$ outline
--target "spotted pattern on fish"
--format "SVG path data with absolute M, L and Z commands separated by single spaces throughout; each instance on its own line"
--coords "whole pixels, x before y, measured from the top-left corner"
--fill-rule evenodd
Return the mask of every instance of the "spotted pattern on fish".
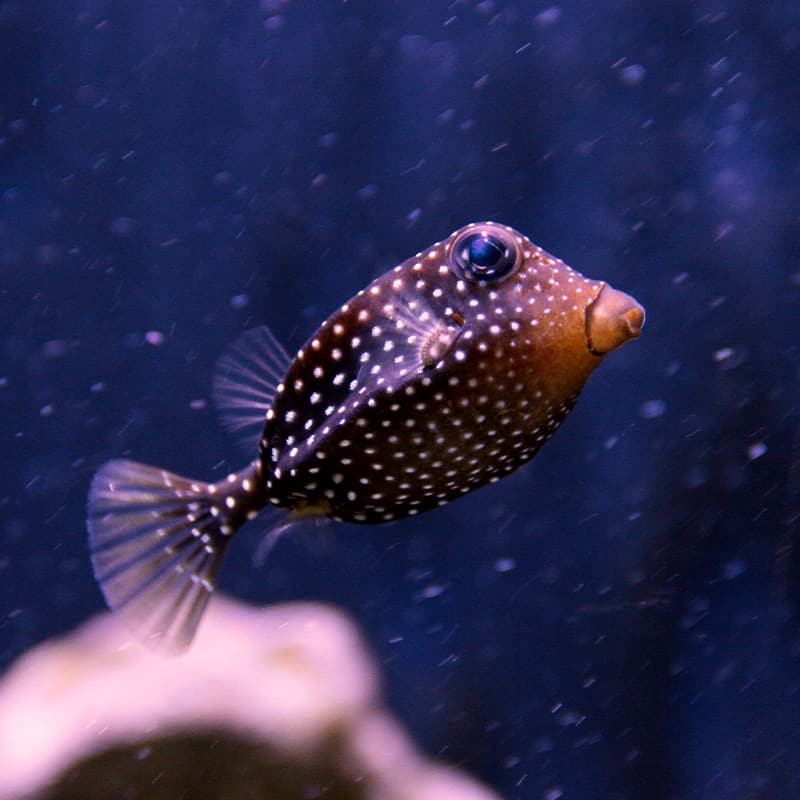
M 270 499 L 281 506 L 308 505 L 336 518 L 359 522 L 377 522 L 417 514 L 510 473 L 534 455 L 574 405 L 579 389 L 597 358 L 586 349 L 583 314 L 603 285 L 587 279 L 507 227 L 502 229 L 521 251 L 522 263 L 514 276 L 501 285 L 471 283 L 454 275 L 448 262 L 459 231 L 376 280 L 329 318 L 298 354 L 279 388 L 261 443 L 266 475 L 271 473 Z M 453 339 L 438 362 L 421 368 L 418 354 L 432 325 L 446 320 Z M 572 365 L 563 363 L 573 339 L 581 352 Z M 577 318 L 577 337 L 570 329 L 571 318 Z M 559 371 L 575 372 L 566 383 Z
M 645 313 L 633 299 L 600 281 L 589 280 L 509 227 L 488 222 L 468 225 L 379 277 L 327 318 L 291 361 L 266 328 L 246 335 L 221 362 L 215 385 L 218 404 L 230 427 L 252 435 L 259 454 L 250 466 L 218 483 L 195 482 L 133 462 L 111 461 L 97 473 L 90 496 L 89 528 L 95 569 L 110 605 L 125 611 L 133 627 L 156 648 L 176 653 L 189 645 L 231 534 L 268 504 L 290 512 L 289 520 L 313 515 L 354 522 L 379 523 L 419 514 L 502 478 L 532 458 L 568 414 L 588 376 L 610 350 L 639 335 Z

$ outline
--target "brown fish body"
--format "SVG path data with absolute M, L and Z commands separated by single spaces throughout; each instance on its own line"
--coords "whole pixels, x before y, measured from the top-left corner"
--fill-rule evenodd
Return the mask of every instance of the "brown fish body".
M 602 282 L 587 279 L 510 228 L 489 222 L 469 225 L 379 277 L 329 317 L 292 360 L 265 327 L 248 332 L 221 358 L 215 381 L 215 397 L 227 426 L 246 435 L 248 450 L 257 456 L 248 466 L 213 484 L 129 460 L 110 460 L 97 471 L 89 494 L 89 539 L 95 573 L 109 605 L 120 612 L 140 638 L 155 649 L 175 654 L 188 647 L 210 596 L 228 544 L 238 528 L 268 505 L 289 510 L 289 521 L 308 515 L 375 524 L 418 514 L 503 477 L 531 459 L 569 413 L 589 375 L 605 354 L 640 334 L 645 312 L 633 299 Z
M 502 477 L 532 458 L 573 406 L 582 385 L 602 358 L 588 349 L 585 311 L 597 298 L 605 284 L 589 280 L 509 228 L 491 223 L 468 226 L 381 276 L 331 316 L 298 353 L 278 391 L 262 437 L 263 474 L 273 475 L 269 492 L 273 503 L 356 522 L 380 522 L 417 514 Z M 516 266 L 506 278 L 489 282 L 469 281 L 453 269 L 453 251 L 465 237 L 478 233 L 496 237 L 516 250 Z

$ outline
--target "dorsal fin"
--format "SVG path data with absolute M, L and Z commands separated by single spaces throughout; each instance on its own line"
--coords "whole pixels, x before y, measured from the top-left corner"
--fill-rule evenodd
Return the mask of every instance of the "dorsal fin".
M 236 436 L 242 447 L 251 452 L 256 446 L 264 424 L 266 412 L 272 405 L 278 384 L 283 380 L 291 362 L 289 355 L 267 326 L 260 326 L 244 333 L 235 342 L 229 346 L 217 362 L 213 382 L 213 397 L 223 425 Z

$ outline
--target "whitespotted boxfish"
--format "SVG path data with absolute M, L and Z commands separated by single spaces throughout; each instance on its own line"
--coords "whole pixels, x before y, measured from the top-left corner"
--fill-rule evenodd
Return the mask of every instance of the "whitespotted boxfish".
M 381 523 L 425 512 L 507 475 L 532 458 L 568 414 L 589 375 L 607 353 L 640 334 L 645 312 L 634 299 L 602 282 L 586 278 L 509 227 L 489 222 L 468 225 L 382 275 L 328 317 L 292 360 L 265 327 L 248 332 L 221 358 L 215 379 L 215 396 L 224 421 L 244 438 L 255 458 L 246 468 L 214 483 L 184 478 L 161 469 L 127 460 L 111 460 L 96 472 L 89 496 L 88 527 L 94 570 L 110 607 L 120 612 L 141 639 L 155 649 L 174 654 L 188 647 L 210 596 L 227 546 L 236 530 L 267 506 L 286 510 L 288 522 L 309 516 L 363 523 Z

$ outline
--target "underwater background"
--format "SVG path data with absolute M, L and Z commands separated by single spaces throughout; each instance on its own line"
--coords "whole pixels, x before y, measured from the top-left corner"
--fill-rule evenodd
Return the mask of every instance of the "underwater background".
M 221 590 L 256 604 L 311 598 L 339 605 L 359 623 L 382 669 L 388 701 L 425 751 L 459 765 L 508 798 L 797 798 L 800 794 L 800 542 L 800 15 L 800 5 L 784 0 L 507 2 L 503 0 L 267 0 L 10 2 L 0 10 L 0 668 L 43 639 L 67 631 L 105 606 L 91 572 L 85 534 L 85 499 L 93 471 L 108 458 L 126 456 L 212 480 L 241 465 L 235 445 L 218 424 L 208 396 L 215 359 L 242 330 L 265 322 L 294 351 L 330 312 L 380 273 L 470 221 L 494 219 L 515 227 L 580 271 L 633 294 L 649 312 L 642 338 L 610 357 L 590 380 L 573 414 L 535 460 L 506 480 L 418 518 L 378 527 L 337 524 L 332 544 L 286 537 L 261 568 L 252 563 L 263 532 L 255 521 L 237 540 L 221 574 Z

